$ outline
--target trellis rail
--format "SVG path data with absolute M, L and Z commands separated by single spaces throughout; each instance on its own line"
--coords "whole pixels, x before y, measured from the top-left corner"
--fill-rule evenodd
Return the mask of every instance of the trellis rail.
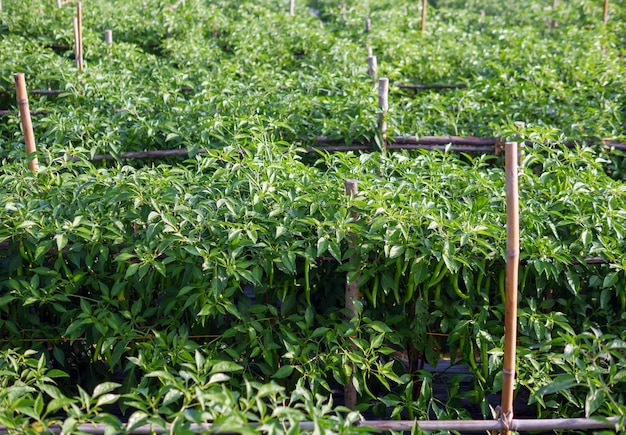
M 411 420 L 388 421 L 382 420 L 362 420 L 353 425 L 357 427 L 365 427 L 382 431 L 411 431 L 417 428 L 426 431 L 446 431 L 479 432 L 491 431 L 500 432 L 507 428 L 502 420 L 452 420 L 422 421 L 418 422 Z M 624 428 L 623 423 L 619 418 L 611 417 L 602 420 L 587 418 L 539 419 L 513 419 L 508 426 L 508 430 L 515 431 L 568 430 L 584 430 Z M 166 434 L 172 431 L 172 427 L 163 427 L 152 425 L 141 425 L 128 433 L 137 435 Z M 90 434 L 103 435 L 110 432 L 105 425 L 97 424 L 83 424 L 76 427 L 79 431 Z M 189 430 L 195 433 L 216 433 L 212 424 L 194 424 L 190 425 Z M 311 422 L 301 422 L 299 426 L 301 430 L 315 430 L 315 424 Z M 49 428 L 49 433 L 61 433 L 61 427 L 53 426 Z M 4 427 L 0 427 L 0 435 L 8 434 L 10 432 Z

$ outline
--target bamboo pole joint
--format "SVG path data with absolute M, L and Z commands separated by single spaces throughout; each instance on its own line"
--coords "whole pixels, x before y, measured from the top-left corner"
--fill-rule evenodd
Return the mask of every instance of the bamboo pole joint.
M 32 123 L 28 99 L 28 95 L 26 86 L 24 73 L 16 73 L 14 76 L 16 91 L 16 98 L 18 105 L 23 130 L 25 147 L 28 156 L 32 157 L 28 164 L 29 168 L 34 172 L 37 172 L 39 168 L 38 161 L 36 154 L 36 147 Z

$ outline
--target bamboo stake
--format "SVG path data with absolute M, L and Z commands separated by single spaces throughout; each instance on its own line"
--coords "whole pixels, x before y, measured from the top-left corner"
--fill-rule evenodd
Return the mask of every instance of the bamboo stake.
M 0 12 L 2 12 L 2 0 L 0 0 Z
M 379 87 L 378 102 L 380 111 L 379 115 L 378 124 L 379 130 L 380 130 L 383 143 L 383 147 L 385 148 L 387 144 L 387 126 L 386 117 L 388 110 L 388 88 L 389 82 L 388 78 L 380 78 L 379 81 Z
M 368 57 L 371 56 L 373 56 L 373 50 L 371 46 L 367 46 L 366 49 L 367 47 L 367 53 Z
M 290 16 L 295 16 L 295 0 L 290 0 L 290 5 L 289 12 Z
M 422 0 L 422 8 L 421 27 L 421 32 L 423 32 L 425 31 L 426 21 L 426 14 L 427 4 L 427 0 Z
M 74 47 L 76 67 L 79 70 L 83 69 L 80 60 L 79 46 L 78 25 L 78 20 L 75 16 L 73 19 L 74 42 Z
M 607 24 L 608 20 L 609 8 L 609 0 L 604 0 L 603 17 L 603 23 L 606 24 Z
M 111 29 L 107 29 L 104 33 L 104 39 L 105 43 L 111 45 L 113 44 L 113 40 L 112 31 Z
M 367 59 L 368 69 L 368 75 L 374 78 L 375 80 L 377 77 L 377 60 L 376 56 L 369 55 Z
M 366 18 L 364 22 L 365 32 L 370 32 L 371 30 L 371 20 L 370 18 Z
M 556 19 L 554 17 L 556 13 L 556 11 L 558 7 L 558 0 L 553 0 L 552 10 L 553 18 L 550 24 L 552 28 L 555 28 L 557 25 L 558 24 Z
M 359 300 L 358 279 L 356 279 L 347 283 L 346 290 L 346 301 L 345 299 L 346 308 L 354 315 L 358 315 L 353 301 Z M 351 179 L 347 179 L 344 181 L 345 189 L 345 195 L 352 197 L 356 196 L 358 193 L 358 184 L 357 180 Z M 358 220 L 359 216 L 356 212 L 352 212 L 352 220 Z M 354 247 L 355 241 L 353 237 L 352 237 L 349 243 L 351 247 Z
M 359 298 L 358 276 L 354 280 L 346 282 L 345 299 L 345 306 L 352 317 L 356 317 L 358 314 L 355 303 Z M 349 382 L 345 385 L 344 390 L 345 406 L 353 411 L 356 408 L 357 402 L 357 392 L 353 382 L 354 377 L 353 373 L 350 377 Z M 346 195 L 352 197 L 356 196 L 358 192 L 358 184 L 357 180 L 349 179 L 344 180 Z M 353 250 L 356 245 L 354 235 L 351 235 L 349 242 L 349 249 Z M 352 212 L 352 216 L 353 220 L 358 220 L 358 215 L 356 212 Z M 351 258 L 351 262 L 355 262 L 355 257 Z M 352 374 L 354 371 L 354 365 L 353 367 Z
M 83 69 L 83 42 L 82 11 L 82 2 L 77 2 L 77 12 L 76 16 L 77 20 L 77 43 L 78 61 L 77 65 L 79 70 L 82 71 Z
M 36 153 L 36 147 L 33 130 L 29 107 L 28 97 L 24 75 L 23 73 L 14 74 L 16 90 L 17 101 L 20 113 L 20 116 L 23 129 L 26 151 L 29 156 Z M 34 172 L 38 172 L 38 160 L 36 154 L 29 162 L 29 168 Z
M 505 427 L 501 434 L 508 434 L 513 416 L 513 405 L 515 370 L 517 326 L 518 281 L 519 263 L 519 214 L 518 191 L 518 148 L 516 142 L 506 142 L 505 148 L 506 196 L 507 227 L 506 260 L 506 275 L 505 284 L 506 290 L 505 299 L 505 325 L 502 397 L 501 398 L 501 418 Z

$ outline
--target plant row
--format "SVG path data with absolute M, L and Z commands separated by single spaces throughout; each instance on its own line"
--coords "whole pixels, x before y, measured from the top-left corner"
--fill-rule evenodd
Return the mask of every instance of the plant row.
M 238 389 L 245 380 L 276 381 L 289 388 L 299 384 L 331 396 L 353 376 L 362 400 L 359 409 L 382 412 L 395 403 L 394 417 L 420 414 L 411 401 L 413 388 L 428 388 L 402 365 L 403 353 L 418 355 L 434 367 L 443 355 L 468 368 L 474 376 L 471 402 L 489 414 L 488 393 L 499 391 L 501 376 L 505 227 L 503 170 L 495 158 L 460 156 L 443 152 L 422 153 L 411 158 L 402 155 L 322 156 L 313 164 L 303 164 L 295 151 L 262 143 L 254 153 L 236 146 L 198 156 L 180 166 L 97 168 L 86 162 L 53 166 L 33 176 L 17 165 L 3 168 L 1 241 L 7 248 L 2 255 L 2 339 L 13 346 L 33 346 L 47 355 L 52 365 L 71 374 L 75 385 L 96 384 L 122 374 L 123 391 L 131 392 L 144 374 L 180 366 L 182 349 L 204 349 L 211 359 L 241 365 Z M 608 178 L 592 149 L 556 150 L 537 146 L 528 150 L 520 176 L 523 273 L 520 277 L 520 382 L 542 406 L 537 410 L 572 415 L 581 400 L 594 400 L 598 385 L 620 384 L 624 370 L 621 353 L 626 299 L 621 258 L 624 236 L 624 185 Z M 558 373 L 569 374 L 566 392 L 572 407 L 542 398 L 556 373 L 546 370 L 537 375 L 536 366 L 555 357 L 588 330 L 598 331 L 594 347 L 613 337 L 616 356 L 596 360 L 599 372 L 580 374 L 565 363 L 554 365 Z M 360 314 L 350 322 L 342 310 L 344 283 L 357 280 L 361 291 Z M 619 397 L 619 387 L 586 410 L 622 411 L 605 397 Z M 459 416 L 461 397 L 452 396 L 437 416 Z M 343 193 L 343 179 L 359 179 L 359 195 L 350 198 Z M 604 257 L 611 265 L 586 265 L 585 256 Z M 586 396 L 570 395 L 572 387 L 588 382 Z
M 0 110 L 14 107 L 12 73 L 25 71 L 29 88 L 59 88 L 68 91 L 59 97 L 33 97 L 32 107 L 51 111 L 34 121 L 38 144 L 56 154 L 73 153 L 95 154 L 171 148 L 217 148 L 261 133 L 272 140 L 310 145 L 317 134 L 344 140 L 347 144 L 376 138 L 376 92 L 367 73 L 365 45 L 378 57 L 379 73 L 393 82 L 387 134 L 489 136 L 508 137 L 514 121 L 521 121 L 545 135 L 575 139 L 623 139 L 623 64 L 620 59 L 621 5 L 611 5 L 617 18 L 605 27 L 595 20 L 593 2 L 564 3 L 556 13 L 527 1 L 506 12 L 487 4 L 461 7 L 453 2 L 440 2 L 429 16 L 429 32 L 421 34 L 414 2 L 395 5 L 349 4 L 344 22 L 337 2 L 315 2 L 309 9 L 301 5 L 293 18 L 277 3 L 183 2 L 175 7 L 159 0 L 145 3 L 119 2 L 84 7 L 86 72 L 77 76 L 73 65 L 71 17 L 76 12 L 70 5 L 59 9 L 51 2 L 32 3 L 27 7 L 8 1 L 1 18 L 4 31 L 1 37 Z M 18 157 L 21 140 L 16 116 L 9 118 L 0 129 L 2 156 Z M 414 94 L 393 88 L 394 83 L 465 83 L 468 89 Z M 104 29 L 113 29 L 116 41 L 111 47 L 101 40 Z M 366 33 L 362 21 L 369 16 L 373 22 L 372 32 Z M 546 26 L 546 20 L 556 14 L 558 27 Z

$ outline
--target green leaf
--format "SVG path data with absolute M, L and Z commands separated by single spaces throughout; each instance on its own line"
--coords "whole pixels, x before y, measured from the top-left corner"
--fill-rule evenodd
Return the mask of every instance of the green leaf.
M 55 238 L 57 245 L 57 249 L 60 253 L 61 252 L 63 248 L 67 245 L 68 241 L 67 235 L 63 234 L 57 234 L 56 233 Z
M 389 257 L 390 259 L 394 259 L 400 256 L 404 253 L 405 247 L 400 245 L 392 245 L 389 251 Z
M 370 345 L 372 349 L 376 349 L 380 347 L 383 343 L 384 342 L 385 334 L 381 334 L 383 333 L 376 335 L 371 339 Z
M 324 237 L 319 238 L 317 242 L 317 252 L 316 256 L 320 257 L 321 256 L 328 250 L 329 244 L 329 240 L 327 236 L 322 236 Z
M 67 397 L 63 397 L 59 398 L 56 398 L 51 400 L 48 404 L 46 408 L 46 414 L 49 414 L 57 411 L 62 408 L 66 408 L 67 407 L 75 402 L 74 400 Z
M 51 369 L 46 372 L 46 376 L 50 377 L 51 378 L 62 378 L 69 377 L 69 375 L 65 372 L 61 370 L 57 369 Z
M 98 399 L 95 407 L 99 407 L 115 403 L 119 399 L 120 395 L 118 394 L 113 394 L 108 393 L 101 395 Z
M 121 386 L 121 384 L 113 382 L 105 382 L 96 386 L 94 389 L 92 397 L 96 398 L 106 393 L 108 393 L 112 391 Z
M 610 289 L 606 288 L 601 291 L 600 298 L 600 305 L 601 309 L 605 309 L 609 308 L 609 303 L 612 295 L 612 291 Z
M 619 276 L 617 272 L 609 272 L 605 277 L 603 281 L 603 288 L 606 288 L 614 286 L 618 281 L 619 280 Z
M 146 374 L 145 373 L 145 377 L 150 377 L 161 378 L 170 382 L 175 382 L 175 380 L 174 376 L 170 373 L 164 370 L 155 370 L 157 371 L 152 371 Z
M 335 242 L 329 242 L 328 249 L 328 250 L 333 257 L 339 262 L 343 261 L 342 260 L 342 256 L 341 249 L 339 244 Z
M 130 433 L 147 422 L 148 416 L 149 415 L 142 411 L 135 411 L 129 418 L 126 427 L 126 431 Z
M 580 286 L 580 280 L 578 275 L 578 271 L 572 268 L 571 268 L 567 270 L 565 274 L 566 278 L 566 283 L 569 290 L 575 295 L 577 294 Z
M 167 277 L 166 267 L 162 262 L 156 261 L 152 263 L 153 267 L 164 277 Z
M 8 304 L 12 301 L 18 298 L 15 296 L 11 294 L 6 294 L 0 297 L 0 308 Z M 14 279 L 9 281 L 13 281 L 14 283 Z
M 42 416 L 44 408 L 43 394 L 39 393 L 36 398 L 34 404 L 34 409 L 36 413 L 38 416 Z
M 282 379 L 287 377 L 291 375 L 294 369 L 294 365 L 285 365 L 281 367 L 272 375 L 273 378 L 278 379 Z
M 134 263 L 130 265 L 126 271 L 125 275 L 125 279 L 127 279 L 134 276 L 137 272 L 141 264 L 139 263 Z
M 216 373 L 222 373 L 242 371 L 243 367 L 236 363 L 229 361 L 217 361 L 212 365 L 210 372 L 211 374 Z
M 588 418 L 597 410 L 601 407 L 604 401 L 605 396 L 604 389 L 596 387 L 594 384 L 590 384 L 590 390 L 587 395 L 585 401 L 585 416 Z
M 542 396 L 559 392 L 570 389 L 578 384 L 575 375 L 571 374 L 561 374 L 556 377 L 551 383 L 539 389 L 534 395 Z
M 294 275 L 296 272 L 295 253 L 293 252 L 286 252 L 281 256 L 280 263 L 283 267 L 281 268 L 287 273 Z
M 176 389 L 170 389 L 165 395 L 162 404 L 166 406 L 177 401 L 179 398 L 183 396 L 182 392 Z
M 208 385 L 212 384 L 225 382 L 229 380 L 230 380 L 230 376 L 229 376 L 224 373 L 216 373 L 212 375 L 211 375 L 208 381 Z

